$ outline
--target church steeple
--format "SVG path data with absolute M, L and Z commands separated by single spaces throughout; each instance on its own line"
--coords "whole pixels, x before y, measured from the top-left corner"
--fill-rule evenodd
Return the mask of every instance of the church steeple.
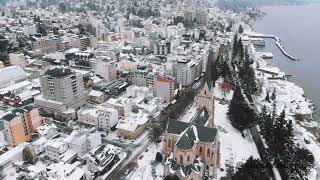
M 202 108 L 206 108 L 210 117 L 209 118 L 209 122 L 207 126 L 210 127 L 214 127 L 214 95 L 210 88 L 209 87 L 207 83 L 205 83 L 203 87 L 200 91 L 197 97 L 197 109 L 198 111 L 204 109 Z

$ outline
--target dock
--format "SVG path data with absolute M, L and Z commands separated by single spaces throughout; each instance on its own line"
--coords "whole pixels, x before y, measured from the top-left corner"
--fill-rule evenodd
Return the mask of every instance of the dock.
M 260 34 L 248 34 L 248 36 L 258 38 L 271 38 L 276 40 L 276 44 L 277 46 L 285 56 L 292 60 L 298 61 L 299 59 L 293 56 L 288 53 L 287 52 L 284 48 L 284 47 L 281 43 L 281 42 L 280 38 L 274 35 Z

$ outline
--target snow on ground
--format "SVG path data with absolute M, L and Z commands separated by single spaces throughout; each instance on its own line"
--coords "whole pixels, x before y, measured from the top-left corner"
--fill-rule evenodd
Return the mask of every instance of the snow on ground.
M 306 129 L 305 127 L 318 127 L 319 123 L 313 121 L 309 122 L 305 121 L 301 122 L 297 122 L 293 116 L 297 114 L 307 115 L 311 115 L 314 109 L 313 105 L 311 101 L 305 98 L 304 94 L 304 90 L 300 87 L 293 83 L 285 80 L 273 80 L 267 79 L 273 76 L 271 74 L 258 72 L 256 74 L 258 79 L 263 82 L 263 90 L 260 97 L 255 98 L 255 103 L 260 111 L 262 106 L 266 105 L 272 111 L 272 104 L 275 103 L 277 108 L 278 115 L 284 108 L 288 119 L 292 120 L 294 125 L 294 132 L 296 141 L 300 146 L 309 150 L 313 153 L 315 160 L 315 166 L 308 177 L 308 180 L 320 180 L 320 158 L 319 154 L 320 146 L 316 136 Z M 270 103 L 265 100 L 266 94 L 269 90 L 269 95 L 271 95 L 274 89 L 276 89 L 276 100 Z M 259 64 L 260 68 L 274 68 L 269 65 L 261 58 L 256 56 L 255 59 Z M 306 143 L 305 140 L 310 141 L 310 143 Z M 256 51 L 253 49 L 253 54 Z
M 134 180 L 162 180 L 164 175 L 164 167 L 162 163 L 160 162 L 155 162 L 156 153 L 162 151 L 162 146 L 163 148 L 162 142 L 157 145 L 153 143 L 151 143 L 146 150 L 140 155 L 137 161 L 137 165 L 134 169 L 127 177 L 127 179 Z
M 251 155 L 255 158 L 260 158 L 255 144 L 251 138 L 250 132 L 245 134 L 247 134 L 246 138 L 243 138 L 240 132 L 233 127 L 227 117 L 228 105 L 222 103 L 218 100 L 215 100 L 215 124 L 219 130 L 220 149 L 221 159 L 220 158 L 221 167 L 225 170 L 217 173 L 219 178 L 225 176 L 226 170 L 226 164 L 236 167 L 239 162 L 245 162 Z
M 219 78 L 215 83 L 215 87 L 213 89 L 215 98 L 217 99 L 221 99 L 229 101 L 231 101 L 231 100 L 233 96 L 233 90 L 229 89 L 231 90 L 228 92 L 223 92 L 221 89 L 221 83 L 223 83 L 223 79 L 221 78 Z

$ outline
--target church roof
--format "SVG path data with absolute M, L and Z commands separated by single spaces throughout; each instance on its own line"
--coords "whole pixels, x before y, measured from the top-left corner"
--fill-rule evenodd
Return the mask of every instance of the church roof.
M 208 86 L 210 90 L 211 90 L 213 86 L 212 77 L 214 74 L 213 70 L 212 67 L 213 69 L 214 57 L 214 53 L 211 49 L 209 52 L 206 68 L 204 77 L 203 82 L 203 86 L 204 86 L 206 82 Z
M 177 141 L 176 146 L 180 149 L 191 149 L 194 145 L 194 144 L 199 142 L 208 143 L 215 143 L 215 139 L 217 134 L 217 130 L 216 128 L 212 128 L 196 125 L 190 124 L 188 123 L 175 120 L 172 120 L 168 122 L 167 133 L 170 133 L 175 134 L 180 136 Z
M 170 157 L 167 159 L 166 164 L 167 165 L 169 166 L 171 172 L 179 172 L 181 176 L 185 177 L 191 175 L 193 171 L 195 174 L 199 174 L 200 173 L 202 168 L 203 168 L 203 164 L 202 163 L 199 159 L 195 159 L 194 163 L 192 164 L 186 165 L 180 164 L 176 161 L 173 158 L 171 154 Z
M 196 114 L 191 121 L 191 124 L 202 126 L 206 126 L 205 125 L 207 122 L 209 118 L 209 114 L 206 108 L 204 107 L 203 106 L 202 110 L 198 111 L 197 112 Z

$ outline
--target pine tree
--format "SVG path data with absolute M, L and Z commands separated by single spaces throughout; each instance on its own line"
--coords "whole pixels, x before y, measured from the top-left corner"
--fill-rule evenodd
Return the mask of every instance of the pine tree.
M 243 29 L 242 25 L 240 25 L 238 31 L 238 33 L 242 34 L 243 33 Z
M 276 99 L 276 90 L 275 88 L 271 96 L 271 100 L 275 101 Z
M 270 179 L 267 173 L 265 164 L 260 160 L 259 159 L 255 159 L 251 156 L 245 163 L 238 166 L 238 170 L 237 171 L 231 178 L 231 180 L 268 180 Z
M 303 148 L 298 147 L 294 147 L 294 152 L 290 154 L 292 156 L 286 159 L 289 162 L 287 162 L 285 178 L 292 180 L 308 180 L 308 176 L 311 170 L 314 165 L 314 157 L 312 153 L 308 150 Z
M 242 94 L 241 90 L 239 86 L 237 86 L 233 95 L 233 97 L 229 106 L 228 114 L 229 120 L 230 120 L 232 125 L 242 133 L 243 131 L 244 130 L 252 126 L 257 120 L 257 118 L 254 112 L 249 106 Z
M 232 59 L 233 61 L 235 57 L 238 52 L 238 48 L 237 44 L 238 40 L 238 34 L 235 34 L 233 41 L 232 57 Z
M 265 98 L 265 101 L 270 102 L 270 98 L 269 93 L 268 91 L 267 94 Z
M 33 155 L 31 151 L 28 147 L 25 147 L 23 150 L 22 154 L 23 156 L 23 161 L 31 164 L 33 163 L 33 158 L 34 160 Z

